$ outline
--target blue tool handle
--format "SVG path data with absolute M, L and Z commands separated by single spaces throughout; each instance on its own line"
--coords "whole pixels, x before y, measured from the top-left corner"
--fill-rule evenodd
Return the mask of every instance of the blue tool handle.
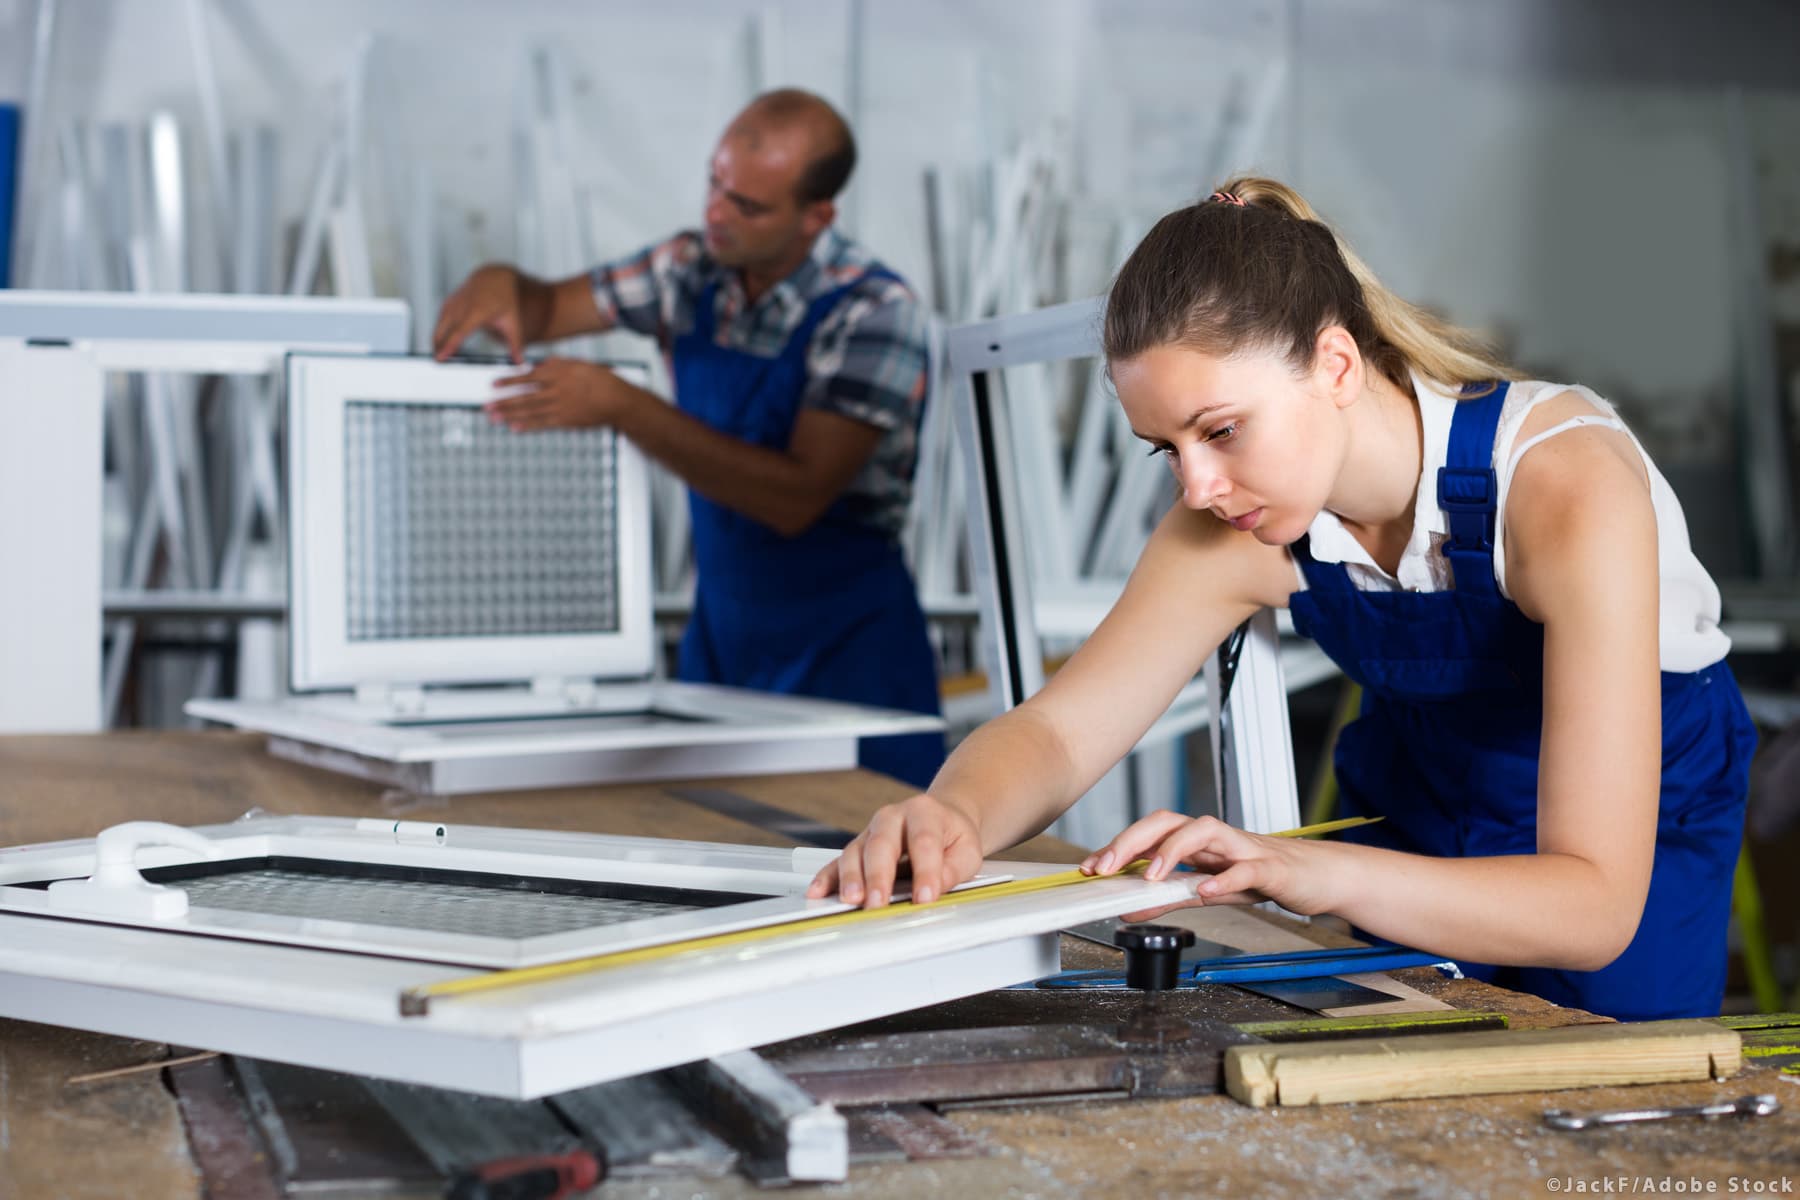
M 1345 951 L 1301 952 L 1297 954 L 1248 956 L 1197 961 L 1183 966 L 1178 986 L 1207 983 L 1219 984 L 1248 983 L 1303 979 L 1435 965 L 1445 960 L 1439 955 L 1396 947 L 1370 947 Z M 1038 980 L 1038 988 L 1125 988 L 1124 975 L 1110 970 L 1067 971 Z
M 1374 972 L 1435 965 L 1443 961 L 1442 956 L 1413 950 L 1397 950 L 1385 954 L 1343 959 L 1324 959 L 1302 964 L 1267 963 L 1200 969 L 1202 964 L 1195 964 L 1196 969 L 1184 973 L 1184 982 L 1197 984 L 1208 983 L 1260 982 L 1311 978 L 1350 973 Z
M 1269 963 L 1290 963 L 1299 964 L 1316 960 L 1349 960 L 1384 956 L 1396 952 L 1410 952 L 1408 948 L 1392 943 L 1382 943 L 1368 946 L 1338 948 L 1324 947 L 1314 950 L 1278 952 L 1258 954 L 1237 954 L 1206 959 L 1193 959 L 1183 964 L 1185 970 L 1200 967 L 1210 969 L 1217 966 L 1254 965 Z

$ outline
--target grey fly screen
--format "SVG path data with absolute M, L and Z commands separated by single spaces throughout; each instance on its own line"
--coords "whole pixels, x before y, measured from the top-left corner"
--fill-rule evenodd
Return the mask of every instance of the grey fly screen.
M 514 433 L 471 405 L 351 401 L 345 407 L 346 631 L 350 641 L 603 633 L 619 629 L 615 434 L 605 429 Z
M 518 940 L 697 910 L 698 906 L 620 897 L 601 897 L 508 890 L 435 881 L 352 878 L 268 868 L 239 874 L 223 874 L 181 882 L 193 906 L 288 916 L 320 921 L 360 923 Z

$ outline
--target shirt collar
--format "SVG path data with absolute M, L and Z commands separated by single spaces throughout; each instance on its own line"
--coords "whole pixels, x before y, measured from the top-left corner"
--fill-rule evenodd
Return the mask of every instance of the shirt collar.
M 1448 517 L 1438 505 L 1436 485 L 1440 469 L 1446 464 L 1451 427 L 1459 400 L 1456 393 L 1414 372 L 1411 377 L 1422 417 L 1422 469 L 1415 509 L 1415 542 L 1422 533 L 1448 533 Z
M 1415 499 L 1413 528 L 1393 578 L 1407 587 L 1429 587 L 1433 583 L 1428 558 L 1433 546 L 1433 535 L 1447 535 L 1447 518 L 1437 503 L 1436 481 L 1447 454 L 1449 431 L 1458 399 L 1414 370 L 1410 377 L 1421 415 L 1421 470 Z M 1336 514 L 1322 509 L 1309 527 L 1309 550 L 1317 561 L 1360 565 L 1387 576 L 1362 544 L 1349 532 Z

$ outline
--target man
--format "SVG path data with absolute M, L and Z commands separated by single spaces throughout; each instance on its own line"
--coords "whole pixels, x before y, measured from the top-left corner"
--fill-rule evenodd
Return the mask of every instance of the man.
M 730 123 L 713 153 L 704 227 L 561 282 L 540 281 L 502 264 L 481 267 L 446 301 L 433 334 L 435 355 L 445 359 L 482 328 L 502 337 L 515 362 L 529 343 L 622 327 L 654 335 L 670 360 L 676 407 L 590 362 L 550 358 L 500 385 L 524 391 L 487 406 L 492 418 L 520 431 L 599 425 L 615 428 L 689 485 L 697 579 L 694 610 L 679 653 L 679 678 L 938 713 L 934 655 L 897 539 L 909 498 L 927 381 L 927 317 L 902 280 L 832 228 L 835 198 L 855 166 L 854 138 L 840 115 L 815 95 L 785 88 L 759 96 Z M 941 735 L 878 739 L 864 745 L 861 763 L 925 788 L 943 759 Z

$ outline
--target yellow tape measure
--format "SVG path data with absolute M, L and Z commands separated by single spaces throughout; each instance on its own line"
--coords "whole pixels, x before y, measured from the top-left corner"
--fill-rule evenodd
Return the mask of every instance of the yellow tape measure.
M 425 1015 L 431 1000 L 545 982 L 591 972 L 708 951 L 796 932 L 810 932 L 867 921 L 886 919 L 914 910 L 910 901 L 898 901 L 877 909 L 858 909 L 801 920 L 528 967 L 505 969 L 412 987 L 400 993 L 401 1016 Z M 1148 864 L 1140 859 L 1111 876 L 1088 875 L 1077 869 L 951 892 L 929 905 L 937 908 L 1032 893 L 1101 878 L 1141 873 Z M 1381 820 L 1357 816 L 1278 832 L 1273 836 L 1306 838 Z

